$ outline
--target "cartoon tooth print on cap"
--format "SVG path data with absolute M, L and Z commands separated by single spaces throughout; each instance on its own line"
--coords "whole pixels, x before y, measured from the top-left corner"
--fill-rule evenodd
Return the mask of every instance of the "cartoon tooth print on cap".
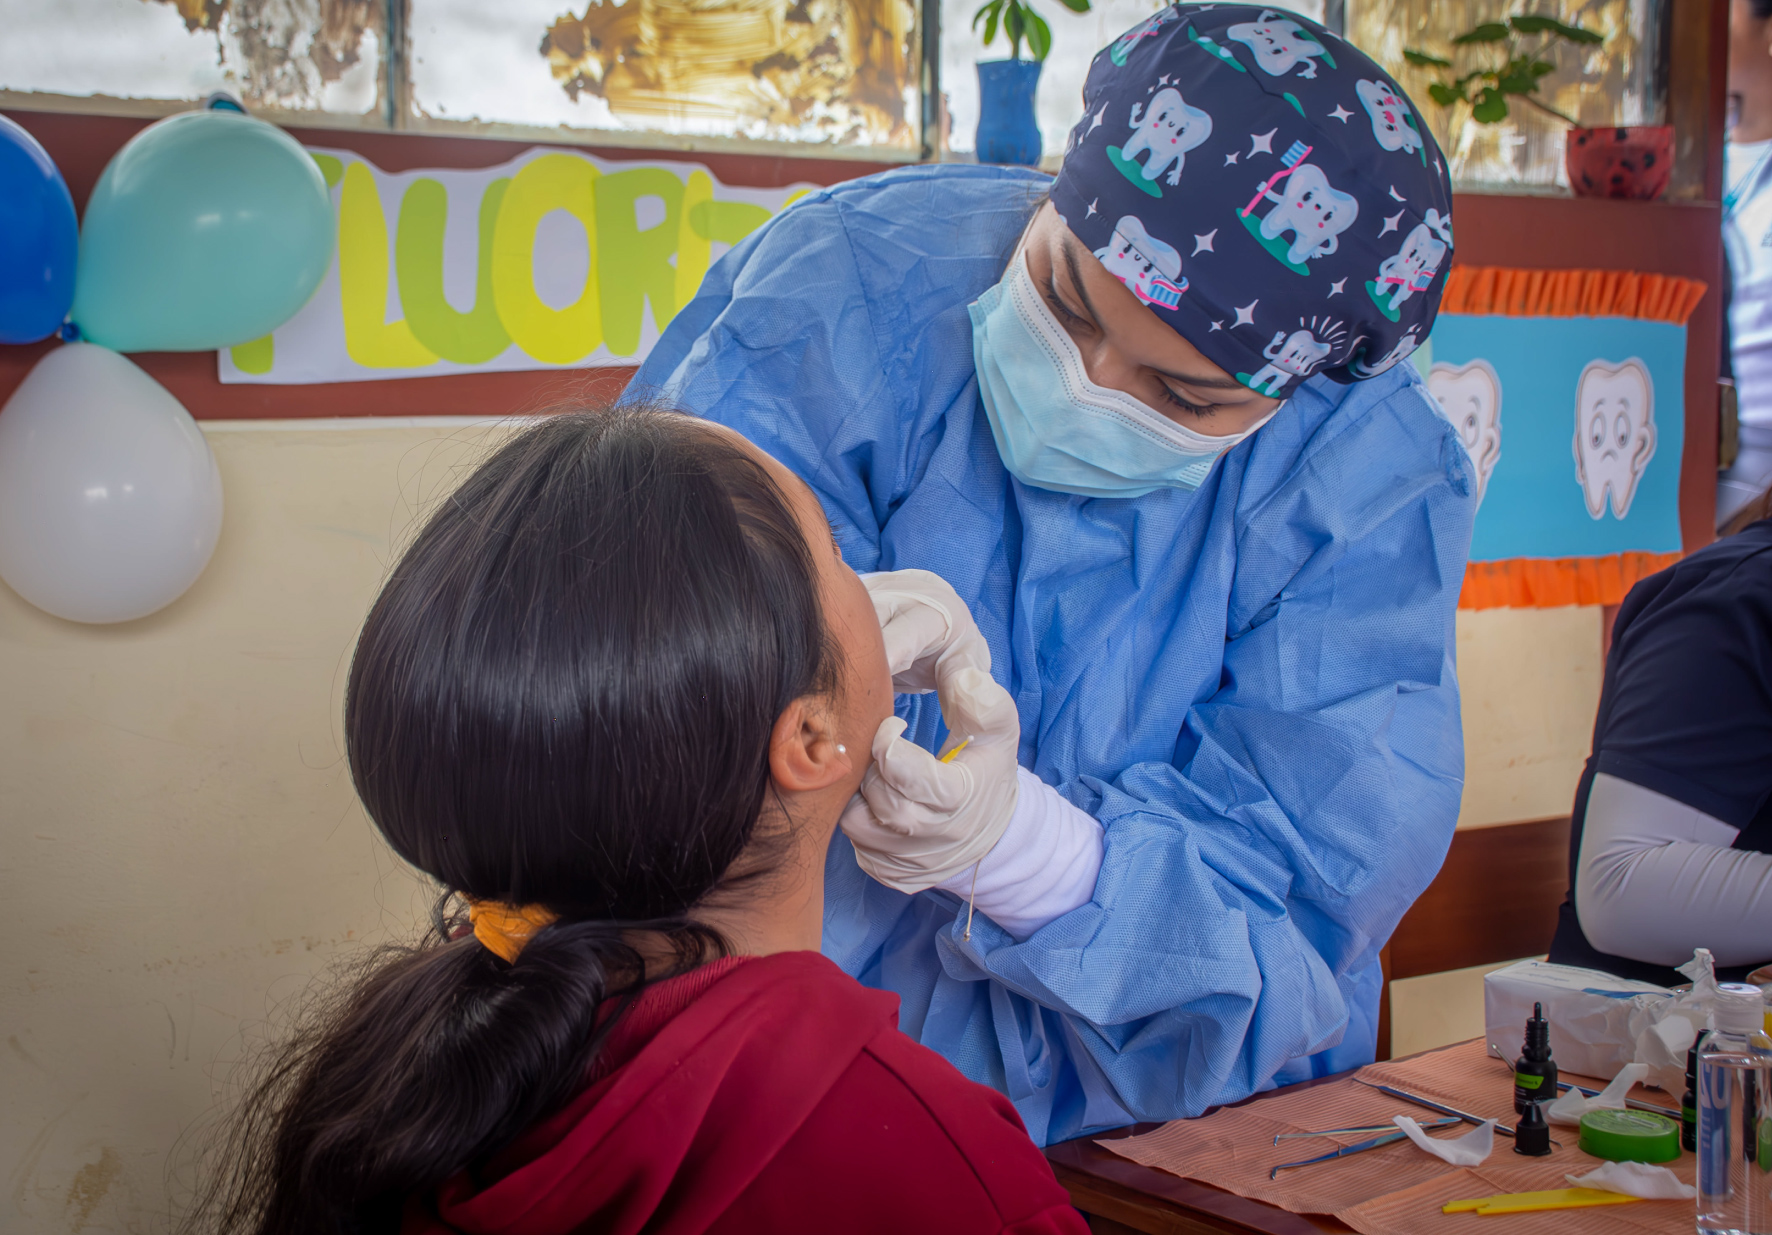
M 1317 75 L 1316 58 L 1320 58 L 1331 68 L 1336 68 L 1335 61 L 1324 45 L 1299 24 L 1265 8 L 1256 21 L 1231 25 L 1226 32 L 1228 38 L 1246 44 L 1254 55 L 1257 66 L 1270 76 L 1285 76 L 1295 67 L 1300 67 L 1299 78 L 1314 79 Z
M 1502 386 L 1493 366 L 1486 360 L 1476 360 L 1462 366 L 1440 363 L 1432 365 L 1426 384 L 1443 414 L 1458 432 L 1477 472 L 1477 505 L 1481 505 L 1488 481 L 1499 459 L 1502 429 L 1501 422 Z
M 1452 244 L 1450 219 L 1430 207 L 1424 221 L 1409 232 L 1398 252 L 1380 263 L 1377 280 L 1366 283 L 1368 294 L 1391 321 L 1399 321 L 1401 304 L 1415 294 L 1427 292 Z
M 1425 145 L 1411 108 L 1387 83 L 1360 79 L 1355 85 L 1356 92 L 1371 121 L 1375 139 L 1384 150 L 1417 153 L 1425 165 Z
M 1400 338 L 1386 355 L 1375 362 L 1367 362 L 1363 352 L 1350 361 L 1347 366 L 1349 373 L 1357 380 L 1363 380 L 1380 375 L 1407 358 L 1417 350 L 1420 341 L 1416 332 L 1418 327 L 1412 327 Z
M 1655 450 L 1657 434 L 1653 420 L 1653 386 L 1644 362 L 1633 357 L 1615 366 L 1598 360 L 1587 363 L 1578 381 L 1574 446 L 1577 480 L 1581 484 L 1591 518 L 1603 519 L 1609 490 L 1612 514 L 1619 519 L 1626 518 L 1639 482 Z
M 1129 116 L 1133 134 L 1123 147 L 1108 146 L 1107 153 L 1110 160 L 1130 182 L 1151 196 L 1160 198 L 1163 194 L 1155 182 L 1168 169 L 1167 183 L 1171 186 L 1179 185 L 1186 152 L 1195 149 L 1207 140 L 1212 130 L 1212 119 L 1206 112 L 1187 104 L 1178 89 L 1166 87 L 1156 93 L 1147 105 L 1134 102 Z M 1135 159 L 1140 153 L 1148 154 L 1142 169 Z
M 1142 304 L 1175 309 L 1187 287 L 1187 280 L 1181 276 L 1182 259 L 1179 251 L 1167 243 L 1151 235 L 1138 217 L 1129 215 L 1119 218 L 1107 247 L 1095 251 L 1095 255 L 1107 269 L 1135 294 Z
M 1162 26 L 1177 19 L 1179 14 L 1172 5 L 1158 12 L 1123 35 L 1112 44 L 1109 53 L 1110 59 L 1115 66 L 1123 67 L 1131 53 L 1140 41 L 1155 37 L 1160 31 Z
M 1334 254 L 1339 248 L 1339 237 L 1358 217 L 1358 202 L 1351 194 L 1335 189 L 1320 168 L 1303 161 L 1312 148 L 1295 141 L 1282 157 L 1283 168 L 1259 185 L 1251 201 L 1239 213 L 1239 218 L 1268 251 L 1297 274 L 1309 275 L 1308 260 Z M 1276 205 L 1258 222 L 1254 209 L 1265 199 Z M 1289 230 L 1294 237 L 1289 247 L 1280 239 Z M 1285 180 L 1285 195 L 1275 192 L 1275 184 Z
M 1247 69 L 1237 60 L 1232 50 L 1208 36 L 1199 34 L 1191 24 L 1184 29 L 1187 37 L 1196 45 L 1239 73 L 1247 73 Z
M 1301 328 L 1290 333 L 1278 330 L 1261 354 L 1270 362 L 1253 374 L 1237 373 L 1238 380 L 1259 393 L 1276 396 L 1295 381 L 1309 376 L 1330 354 L 1345 330 L 1338 321 L 1313 318 L 1307 323 L 1301 320 Z
M 1141 13 L 1092 60 L 1071 142 L 1048 196 L 1071 234 L 1138 296 L 1138 303 L 1220 369 L 1278 399 L 1325 380 L 1343 383 L 1377 375 L 1426 345 L 1452 264 L 1450 179 L 1436 138 L 1393 75 L 1335 32 L 1284 7 L 1290 0 L 1179 4 Z M 1437 226 L 1411 234 L 1433 209 Z M 1323 326 L 1332 312 L 1341 329 L 1331 334 Z

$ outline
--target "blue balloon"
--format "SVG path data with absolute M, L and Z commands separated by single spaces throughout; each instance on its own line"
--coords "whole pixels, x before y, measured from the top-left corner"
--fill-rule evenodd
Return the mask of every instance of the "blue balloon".
M 85 338 L 117 351 L 201 351 L 227 347 L 260 338 L 288 320 L 304 305 L 327 271 L 335 245 L 336 221 L 325 179 L 309 154 L 281 128 L 227 109 L 176 114 L 145 128 L 120 150 L 106 168 L 85 210 L 72 318 Z
M 30 343 L 55 333 L 67 315 L 74 293 L 79 229 L 69 189 L 48 153 L 23 127 L 0 115 L 0 343 Z

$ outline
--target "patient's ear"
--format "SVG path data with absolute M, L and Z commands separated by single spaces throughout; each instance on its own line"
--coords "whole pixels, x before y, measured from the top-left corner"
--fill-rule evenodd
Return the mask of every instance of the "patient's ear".
M 835 718 L 827 700 L 809 696 L 794 700 L 776 721 L 772 731 L 769 755 L 770 776 L 780 790 L 796 793 L 814 792 L 831 786 L 850 774 L 854 766 L 851 756 L 837 740 Z

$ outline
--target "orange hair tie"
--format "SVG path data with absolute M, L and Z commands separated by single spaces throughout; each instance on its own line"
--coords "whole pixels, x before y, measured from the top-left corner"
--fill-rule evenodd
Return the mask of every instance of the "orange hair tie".
M 540 905 L 515 906 L 496 902 L 465 898 L 474 936 L 479 943 L 508 963 L 514 963 L 523 948 L 536 933 L 558 919 L 558 915 Z

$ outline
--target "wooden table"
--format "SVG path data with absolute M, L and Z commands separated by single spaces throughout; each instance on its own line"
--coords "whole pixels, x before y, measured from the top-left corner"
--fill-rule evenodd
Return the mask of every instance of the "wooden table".
M 1347 1233 L 1353 1229 L 1332 1216 L 1299 1214 L 1122 1158 L 1094 1142 L 1135 1136 L 1163 1126 L 1158 1123 L 1146 1123 L 1095 1134 L 1049 1146 L 1045 1152 L 1059 1182 L 1069 1190 L 1074 1205 L 1087 1216 L 1096 1235 L 1123 1235 L 1131 1231 L 1147 1235 L 1199 1235 L 1210 1232 L 1231 1232 L 1240 1235 L 1319 1235 L 1324 1232 Z M 1328 1083 L 1352 1074 L 1352 1070 L 1257 1094 L 1233 1106 L 1242 1106 Z
M 1150 1131 L 1162 1125 L 1151 1123 L 1128 1127 L 1050 1146 L 1045 1152 L 1060 1183 L 1069 1190 L 1073 1204 L 1087 1216 L 1095 1235 L 1124 1235 L 1130 1231 L 1153 1235 L 1198 1235 L 1209 1232 L 1232 1232 L 1241 1235 L 1320 1235 L 1325 1232 L 1347 1233 L 1352 1229 L 1331 1216 L 1297 1214 L 1125 1159 L 1094 1143 L 1098 1140 L 1118 1139 Z

